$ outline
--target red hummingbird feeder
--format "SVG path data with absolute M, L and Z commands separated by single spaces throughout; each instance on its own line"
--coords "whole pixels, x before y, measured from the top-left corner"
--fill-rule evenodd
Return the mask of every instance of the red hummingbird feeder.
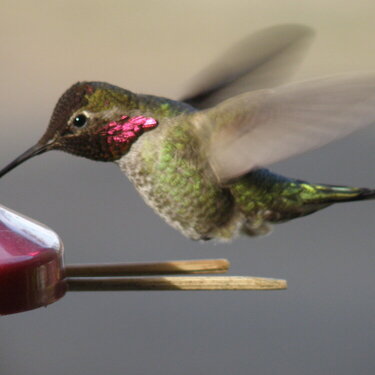
M 154 263 L 106 264 L 72 265 L 64 266 L 63 257 L 63 243 L 57 234 L 48 227 L 14 211 L 0 205 L 0 315 L 11 314 L 30 310 L 53 303 L 63 297 L 67 291 L 159 290 L 273 290 L 286 288 L 286 280 L 254 277 L 232 276 L 180 276 L 160 277 L 160 275 L 226 273 L 230 263 L 224 259 L 183 260 Z M 149 277 L 153 275 L 159 275 L 158 277 Z

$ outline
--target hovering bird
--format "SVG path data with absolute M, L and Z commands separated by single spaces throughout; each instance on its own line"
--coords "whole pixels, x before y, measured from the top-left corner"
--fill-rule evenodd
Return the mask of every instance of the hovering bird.
M 240 44 L 207 70 L 199 80 L 200 86 L 182 101 L 177 101 L 149 95 L 140 95 L 104 82 L 79 82 L 70 87 L 58 100 L 46 132 L 39 141 L 0 172 L 0 177 L 29 158 L 51 150 L 60 150 L 94 160 L 117 163 L 123 173 L 127 175 L 146 202 L 163 218 L 186 236 L 195 240 L 230 239 L 240 232 L 251 236 L 266 234 L 271 225 L 307 215 L 335 203 L 375 198 L 375 189 L 370 189 L 316 184 L 277 175 L 262 167 L 327 143 L 375 121 L 375 74 L 348 74 L 279 86 L 289 76 L 295 63 L 299 62 L 314 33 L 308 27 L 296 25 L 280 25 L 260 31 Z

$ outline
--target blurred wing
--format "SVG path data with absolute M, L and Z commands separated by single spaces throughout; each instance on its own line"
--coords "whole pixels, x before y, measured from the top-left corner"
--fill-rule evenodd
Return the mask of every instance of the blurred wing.
M 215 63 L 208 67 L 196 77 L 194 87 L 182 101 L 186 102 L 197 108 L 204 109 L 238 94 L 252 90 L 277 86 L 283 82 L 291 76 L 296 66 L 301 60 L 314 35 L 313 31 L 308 27 L 300 25 L 279 25 L 262 30 L 252 35 L 230 50 Z
M 375 73 L 370 74 L 351 74 L 325 78 L 291 84 L 271 90 L 261 90 L 240 95 L 226 101 L 211 109 L 198 112 L 193 115 L 193 122 L 207 150 L 209 162 L 219 180 L 224 181 L 237 177 L 258 166 L 270 164 L 318 147 L 350 133 L 359 128 L 375 122 Z

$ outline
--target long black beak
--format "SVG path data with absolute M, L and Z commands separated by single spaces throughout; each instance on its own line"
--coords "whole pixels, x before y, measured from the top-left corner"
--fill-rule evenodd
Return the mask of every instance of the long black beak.
M 13 161 L 0 171 L 0 177 L 4 176 L 7 173 L 25 161 L 37 155 L 41 154 L 45 152 L 49 149 L 49 144 L 41 144 L 37 143 L 37 144 L 30 148 Z

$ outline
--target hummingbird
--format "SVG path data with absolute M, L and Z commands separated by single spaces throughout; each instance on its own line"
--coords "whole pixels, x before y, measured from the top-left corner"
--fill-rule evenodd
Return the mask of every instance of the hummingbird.
M 97 161 L 116 163 L 124 174 L 129 178 L 145 201 L 168 223 L 192 240 L 230 240 L 238 234 L 253 236 L 267 234 L 272 225 L 308 215 L 335 203 L 375 199 L 375 189 L 316 184 L 279 175 L 268 170 L 265 166 L 323 145 L 375 121 L 375 73 L 344 74 L 279 85 L 290 74 L 293 61 L 299 60 L 310 41 L 313 33 L 309 27 L 297 25 L 281 25 L 262 30 L 231 51 L 205 72 L 207 79 L 199 79 L 200 87 L 181 101 L 155 96 L 135 93 L 105 82 L 85 81 L 74 84 L 59 99 L 52 114 L 47 130 L 37 143 L 0 171 L 0 177 L 28 159 L 51 150 L 58 150 Z

